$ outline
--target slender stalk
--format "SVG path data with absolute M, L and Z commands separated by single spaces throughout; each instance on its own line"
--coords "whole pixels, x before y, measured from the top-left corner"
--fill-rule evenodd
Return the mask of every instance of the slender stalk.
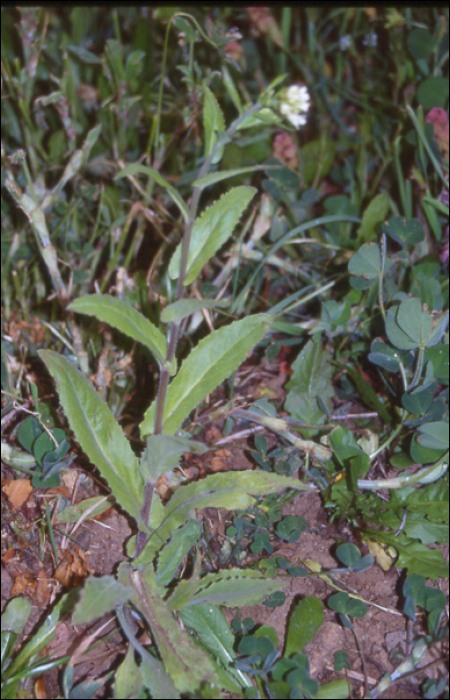
M 394 355 L 395 356 L 399 364 L 400 373 L 402 378 L 405 393 L 407 390 L 408 392 L 408 382 L 407 380 L 405 368 L 401 360 L 397 354 L 396 352 Z
M 189 218 L 183 238 L 181 251 L 180 272 L 177 284 L 175 301 L 181 300 L 184 295 L 184 282 L 187 272 L 189 249 L 192 231 L 196 218 L 202 187 L 198 186 L 194 188 L 189 211 Z M 199 172 L 197 179 L 201 179 L 207 174 L 216 155 L 220 149 L 251 113 L 260 109 L 261 105 L 256 103 L 235 120 L 231 126 L 220 136 L 214 148 L 204 162 Z M 169 372 L 163 367 L 161 374 L 156 409 L 154 433 L 158 434 L 162 432 L 163 415 L 169 379 Z M 168 347 L 166 358 L 166 363 L 169 367 L 174 359 L 178 338 L 180 322 L 172 322 L 170 327 Z
M 378 285 L 378 291 L 379 305 L 381 313 L 383 317 L 384 322 L 386 322 L 386 315 L 384 307 L 383 298 L 383 280 L 385 264 L 386 256 L 386 237 L 384 233 L 381 238 L 381 270 L 379 274 Z
M 418 384 L 422 370 L 424 362 L 425 350 L 425 346 L 420 345 L 419 350 L 416 367 L 414 376 L 408 390 L 411 391 Z
M 187 274 L 189 249 L 192 231 L 196 219 L 202 187 L 196 186 L 193 190 L 189 211 L 189 219 L 186 226 L 182 242 L 180 268 L 175 297 L 175 302 L 183 298 L 185 289 L 183 284 Z M 201 179 L 208 173 L 215 157 L 224 144 L 228 142 L 233 134 L 252 113 L 259 110 L 262 105 L 257 102 L 241 114 L 219 138 L 200 169 L 197 179 Z M 170 376 L 168 371 L 164 366 L 161 371 L 156 406 L 154 430 L 154 434 L 161 434 L 163 427 L 163 418 Z M 168 345 L 166 356 L 166 366 L 171 366 L 174 359 L 180 330 L 180 322 L 172 322 L 169 330 Z M 145 487 L 143 506 L 141 512 L 144 523 L 148 526 L 155 483 L 148 482 Z M 136 551 L 137 557 L 144 548 L 148 537 L 146 532 L 140 531 L 137 538 Z

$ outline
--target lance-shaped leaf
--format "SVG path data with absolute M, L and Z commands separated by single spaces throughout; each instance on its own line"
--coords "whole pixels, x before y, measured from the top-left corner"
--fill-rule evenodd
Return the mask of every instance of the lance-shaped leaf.
M 287 658 L 294 654 L 299 652 L 311 641 L 322 625 L 325 617 L 322 602 L 314 596 L 307 596 L 296 603 L 295 607 L 290 616 L 286 637 L 284 655 Z
M 361 225 L 357 231 L 357 236 L 359 241 L 368 242 L 376 236 L 379 228 L 385 220 L 390 208 L 390 202 L 389 197 L 383 193 L 374 197 L 369 204 L 363 213 L 362 218 Z
M 125 655 L 120 664 L 116 669 L 114 675 L 114 694 L 110 697 L 129 699 L 127 698 L 139 697 L 144 684 L 142 669 L 138 664 L 135 658 L 135 653 L 133 648 L 130 644 Z
M 151 562 L 156 553 L 177 527 L 184 524 L 194 510 L 207 507 L 224 508 L 231 510 L 249 508 L 254 502 L 254 496 L 276 493 L 289 488 L 301 491 L 313 491 L 317 488 L 304 484 L 291 478 L 258 470 L 250 471 L 224 473 L 211 475 L 200 481 L 181 486 L 176 491 L 164 508 L 160 526 L 151 533 L 147 545 L 135 561 L 136 566 Z
M 223 114 L 219 104 L 215 96 L 208 87 L 204 84 L 204 102 L 203 115 L 205 134 L 205 157 L 209 156 L 215 145 L 219 136 L 225 131 L 225 122 Z M 211 162 L 214 164 L 220 161 L 223 153 L 223 147 L 221 147 Z
M 81 149 L 75 151 L 71 157 L 59 181 L 55 187 L 44 199 L 41 205 L 43 211 L 53 203 L 57 195 L 68 182 L 78 173 L 82 166 L 86 164 L 92 148 L 95 144 L 101 131 L 101 124 L 90 130 Z
M 210 309 L 213 308 L 226 308 L 232 303 L 227 299 L 221 300 L 189 299 L 182 299 L 166 306 L 161 314 L 161 319 L 164 323 L 179 322 L 184 318 L 204 308 Z
M 147 439 L 147 445 L 139 460 L 139 470 L 145 483 L 150 482 L 154 484 L 163 473 L 168 472 L 178 466 L 183 453 L 190 452 L 197 454 L 203 454 L 208 451 L 208 447 L 202 443 L 188 438 L 163 435 L 150 435 Z
M 167 672 L 171 677 L 176 687 L 183 693 L 196 693 L 205 684 L 213 684 L 220 689 L 220 682 L 211 659 L 207 653 L 194 644 L 187 631 L 181 628 L 178 622 L 170 611 L 161 595 L 161 590 L 156 582 L 155 575 L 150 566 L 143 571 L 135 571 L 130 574 L 130 581 L 136 594 L 132 599 L 137 608 L 141 611 L 150 627 L 152 635 L 157 646 Z
M 128 588 L 118 581 L 112 576 L 108 575 L 99 578 L 91 577 L 87 580 L 81 592 L 80 599 L 75 608 L 73 615 L 73 624 L 81 624 L 89 622 L 102 616 L 106 613 L 114 610 L 116 606 L 125 604 L 133 593 L 131 587 Z
M 289 581 L 280 579 L 271 579 L 260 572 L 251 570 L 231 569 L 218 573 L 208 574 L 201 579 L 197 590 L 193 597 L 187 605 L 203 604 L 214 605 L 223 605 L 229 607 L 249 605 L 260 603 L 268 596 L 286 586 Z M 168 603 L 172 609 L 170 597 Z
M 194 187 L 199 187 L 204 188 L 211 185 L 236 176 L 261 171 L 279 170 L 283 167 L 278 164 L 271 165 L 266 164 L 262 165 L 256 165 L 224 170 L 209 174 L 196 180 L 192 183 Z
M 13 661 L 8 667 L 8 676 L 12 681 L 15 674 L 30 668 L 31 664 L 36 660 L 40 651 L 54 639 L 56 635 L 55 630 L 61 619 L 65 617 L 71 612 L 78 597 L 78 590 L 74 589 L 64 595 L 47 615 L 44 621 L 37 631 L 23 647 Z M 5 684 L 2 679 L 2 697 L 17 697 L 16 695 L 7 696 L 5 690 Z
M 16 597 L 9 601 L 4 610 L 1 617 L 1 632 L 11 632 L 19 636 L 23 631 L 31 613 L 31 604 L 28 599 L 21 597 Z
M 184 281 L 184 286 L 192 283 L 200 273 L 202 268 L 223 244 L 230 238 L 239 219 L 245 209 L 256 192 L 255 188 L 247 186 L 241 186 L 232 189 L 220 197 L 220 199 L 204 210 L 193 226 L 190 243 L 188 258 L 187 276 Z M 175 280 L 179 275 L 181 256 L 181 244 L 179 244 L 169 264 L 169 276 Z
M 189 211 L 187 206 L 178 192 L 158 171 L 148 166 L 138 163 L 128 165 L 115 176 L 115 180 L 136 174 L 144 174 L 148 175 L 152 178 L 162 187 L 167 190 L 169 195 L 178 207 L 186 223 L 189 221 Z
M 326 416 L 318 402 L 319 396 L 326 407 L 334 392 L 332 381 L 332 369 L 328 355 L 319 344 L 309 341 L 303 348 L 292 366 L 294 373 L 286 386 L 289 390 L 285 404 L 285 408 L 293 418 L 311 425 L 324 423 Z
M 76 312 L 96 317 L 112 326 L 132 339 L 141 343 L 149 349 L 161 365 L 164 363 L 167 349 L 167 341 L 161 331 L 139 312 L 121 300 L 106 294 L 96 294 L 79 297 L 67 307 Z
M 76 522 L 83 516 L 83 521 L 87 516 L 90 519 L 101 514 L 115 504 L 115 498 L 111 495 L 109 496 L 99 496 L 93 497 L 80 501 L 73 506 L 69 506 L 58 512 L 55 521 L 58 524 Z
M 132 628 L 128 625 L 123 610 L 120 606 L 117 610 L 117 616 L 124 633 L 126 629 L 130 644 L 124 660 L 115 673 L 114 699 L 129 699 L 143 697 L 162 698 L 166 700 L 179 699 L 181 695 L 174 685 L 172 680 L 165 670 L 164 664 L 137 641 L 134 636 Z M 140 657 L 140 666 L 135 661 L 135 651 Z M 142 693 L 142 688 L 145 684 L 145 694 Z
M 59 271 L 57 255 L 56 251 L 51 242 L 43 209 L 39 206 L 27 195 L 22 193 L 20 189 L 16 183 L 6 179 L 5 186 L 13 197 L 18 205 L 23 211 L 30 222 L 35 233 L 36 241 L 51 277 L 59 298 L 63 299 L 67 297 L 67 293 Z
M 246 357 L 254 346 L 261 340 L 269 325 L 271 317 L 265 314 L 257 314 L 235 322 L 212 333 L 198 344 L 183 363 L 177 375 L 169 385 L 164 412 L 162 433 L 172 435 L 178 430 L 182 422 L 197 405 L 225 379 L 232 374 Z M 140 428 L 142 436 L 147 436 L 153 432 L 156 404 L 155 400 L 146 413 Z
M 159 587 L 167 586 L 173 578 L 178 567 L 187 553 L 200 537 L 202 533 L 202 526 L 197 520 L 189 519 L 182 527 L 174 531 L 170 540 L 158 555 L 157 580 Z
M 180 616 L 184 624 L 195 631 L 203 646 L 209 651 L 213 658 L 218 660 L 227 671 L 241 686 L 250 687 L 251 682 L 247 675 L 233 667 L 233 662 L 237 656 L 234 647 L 236 641 L 223 612 L 217 606 L 197 604 L 180 610 Z M 225 688 L 238 694 L 240 689 Z
M 140 514 L 144 490 L 143 482 L 138 470 L 138 460 L 109 408 L 103 401 L 90 382 L 67 359 L 52 351 L 41 349 L 38 353 L 56 382 L 61 404 L 77 440 L 86 454 L 107 481 L 113 494 L 120 505 L 135 519 L 139 526 L 146 529 Z

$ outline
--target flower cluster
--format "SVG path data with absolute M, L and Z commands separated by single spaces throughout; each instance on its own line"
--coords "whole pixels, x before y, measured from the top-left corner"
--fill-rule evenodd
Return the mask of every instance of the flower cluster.
M 297 129 L 306 124 L 306 114 L 310 107 L 310 96 L 306 87 L 301 87 L 296 85 L 292 85 L 287 90 L 282 99 L 280 107 L 280 111 L 293 125 Z

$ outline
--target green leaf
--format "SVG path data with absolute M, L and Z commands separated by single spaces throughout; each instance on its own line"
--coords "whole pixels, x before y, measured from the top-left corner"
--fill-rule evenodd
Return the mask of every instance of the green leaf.
M 359 241 L 368 242 L 374 239 L 378 235 L 379 229 L 384 221 L 390 209 L 390 200 L 387 194 L 378 194 L 369 204 L 363 214 L 361 225 L 357 231 L 357 236 Z
M 419 426 L 418 429 L 422 434 L 418 439 L 419 444 L 424 447 L 430 449 L 448 449 L 449 445 L 449 424 L 445 421 L 432 421 Z
M 427 304 L 428 308 L 436 311 L 440 311 L 444 308 L 445 304 L 444 298 L 442 294 L 442 287 L 440 282 L 436 279 L 427 274 L 426 269 L 421 270 L 416 269 L 420 266 L 415 265 L 413 271 L 413 279 L 410 288 L 410 296 L 419 298 L 422 304 Z
M 448 343 L 426 348 L 426 358 L 432 362 L 433 366 L 433 375 L 436 380 L 443 384 L 448 385 L 449 375 L 449 345 Z
M 437 381 L 432 381 L 417 387 L 411 392 L 402 394 L 402 405 L 412 414 L 421 415 L 419 416 L 425 415 L 430 407 L 437 388 Z
M 315 700 L 344 700 L 350 696 L 351 690 L 348 683 L 345 679 L 339 679 L 341 680 L 333 681 L 321 685 L 318 692 L 315 697 Z
M 178 466 L 181 457 L 183 453 L 190 452 L 196 454 L 203 454 L 207 452 L 209 448 L 202 443 L 188 438 L 163 435 L 152 435 L 147 438 L 147 446 L 139 461 L 139 470 L 145 483 L 150 482 L 154 484 L 163 473 L 170 471 Z
M 1 632 L 10 631 L 17 635 L 23 634 L 22 633 L 31 613 L 31 604 L 29 600 L 23 597 L 17 597 L 10 600 L 5 607 L 1 617 Z
M 270 317 L 265 314 L 258 314 L 235 322 L 212 333 L 198 344 L 183 363 L 177 375 L 169 385 L 164 413 L 162 433 L 167 434 L 174 434 L 180 427 L 183 421 L 207 394 L 211 392 L 239 366 L 253 348 L 262 338 L 270 323 Z M 155 400 L 147 411 L 140 427 L 142 436 L 150 435 L 153 430 L 156 402 Z
M 6 188 L 28 219 L 35 231 L 39 248 L 46 265 L 54 286 L 60 299 L 66 298 L 67 293 L 60 274 L 58 264 L 57 254 L 55 249 L 52 245 L 45 218 L 43 204 L 40 208 L 29 195 L 22 193 L 18 186 L 7 178 L 4 182 Z M 81 151 L 76 151 L 79 155 L 79 165 L 81 165 Z
M 327 176 L 330 171 L 334 161 L 336 150 L 336 144 L 333 140 L 321 138 L 317 140 L 311 141 L 301 148 L 300 153 L 300 162 L 303 166 L 303 176 L 306 186 L 310 186 L 314 181 Z
M 190 284 L 198 277 L 202 268 L 216 252 L 232 235 L 242 213 L 256 193 L 255 187 L 241 186 L 232 189 L 223 195 L 209 207 L 205 209 L 195 222 L 192 231 L 188 258 L 187 275 L 184 281 L 184 285 Z M 179 274 L 181 255 L 181 242 L 171 259 L 168 272 L 171 279 L 177 279 Z
M 178 567 L 191 548 L 200 537 L 203 529 L 197 520 L 189 519 L 182 527 L 174 531 L 170 540 L 159 553 L 158 560 L 156 579 L 160 587 L 168 585 L 173 578 Z
M 311 425 L 325 423 L 326 416 L 320 408 L 317 400 L 319 396 L 325 401 L 334 395 L 334 390 L 332 384 L 332 369 L 328 355 L 317 342 L 309 341 L 303 348 L 292 366 L 294 373 L 286 386 L 289 390 L 285 404 L 285 408 L 295 419 Z
M 20 443 L 28 452 L 32 452 L 34 443 L 39 436 L 43 433 L 43 429 L 34 416 L 29 416 L 20 423 L 17 433 L 17 436 Z
M 254 172 L 263 171 L 280 168 L 279 164 L 271 166 L 265 165 L 256 165 L 224 170 L 209 174 L 193 182 L 193 186 L 204 188 L 211 185 L 236 176 Z
M 39 349 L 38 353 L 56 382 L 61 403 L 71 428 L 85 453 L 107 481 L 118 503 L 135 519 L 139 526 L 145 528 L 140 512 L 142 505 L 144 486 L 138 471 L 138 460 L 109 408 L 103 401 L 89 381 L 69 362 L 63 357 L 52 351 Z
M 414 434 L 410 446 L 410 453 L 413 460 L 418 464 L 430 464 L 439 460 L 445 454 L 445 448 L 435 449 L 423 447 L 417 440 L 417 434 Z
M 135 640 L 133 628 L 128 623 L 124 613 L 123 606 L 117 606 L 116 613 L 119 621 L 130 642 L 126 657 L 116 677 L 115 692 L 114 696 L 117 700 L 127 698 L 131 700 L 135 698 L 147 697 L 150 692 L 152 698 L 164 698 L 168 700 L 174 700 L 181 697 L 170 676 L 166 671 L 163 662 Z M 123 564 L 120 564 L 118 576 L 126 579 L 126 585 L 130 585 L 131 580 L 129 574 L 124 576 Z M 134 662 L 134 654 L 135 650 L 142 660 L 138 667 Z M 127 671 L 134 674 L 132 680 L 125 675 Z M 149 693 L 141 693 L 143 684 Z M 130 658 L 128 652 L 132 652 Z M 141 691 L 137 691 L 140 685 Z
M 449 577 L 449 567 L 444 557 L 439 549 L 431 549 L 427 546 L 415 541 L 404 538 L 392 538 L 392 545 L 399 551 L 399 557 L 396 563 L 397 567 L 405 567 L 408 571 L 408 575 L 415 573 L 422 575 L 433 580 Z
M 146 547 L 135 561 L 138 566 L 151 561 L 163 542 L 169 538 L 174 529 L 185 523 L 193 509 L 200 509 L 206 507 L 223 507 L 230 510 L 241 509 L 246 509 L 254 503 L 254 496 L 276 493 L 288 488 L 303 491 L 316 490 L 311 487 L 289 477 L 281 476 L 260 470 L 216 474 L 211 475 L 200 481 L 181 486 L 177 489 L 165 507 L 163 518 L 159 527 L 152 532 Z
M 133 592 L 131 588 L 128 588 L 120 583 L 112 576 L 104 576 L 97 578 L 91 576 L 87 579 L 81 592 L 80 599 L 75 608 L 72 618 L 75 625 L 89 622 L 102 616 L 106 613 L 114 610 L 116 606 L 121 605 L 128 601 Z
M 169 674 L 167 674 L 163 662 L 153 656 L 150 652 L 146 652 L 141 656 L 142 660 L 141 668 L 145 687 L 149 690 L 152 698 L 163 698 L 169 700 L 179 699 L 181 695 L 175 686 Z M 130 700 L 133 698 L 141 696 L 130 696 Z M 119 694 L 117 698 L 123 698 Z M 149 694 L 143 696 L 145 697 Z
M 31 455 L 2 441 L 1 446 L 1 460 L 14 467 L 20 469 L 33 469 L 36 465 L 36 460 L 33 455 Z
M 449 94 L 449 84 L 447 79 L 442 76 L 435 76 L 426 79 L 419 84 L 417 91 L 417 98 L 419 103 L 426 112 L 434 107 L 438 107 L 445 109 Z
M 182 299 L 166 306 L 161 314 L 161 319 L 164 323 L 177 322 L 194 313 L 204 308 L 210 309 L 213 308 L 226 308 L 232 303 L 228 300 L 183 299 Z
M 341 562 L 347 567 L 352 567 L 353 569 L 359 565 L 361 561 L 361 554 L 358 548 L 354 544 L 350 543 L 345 543 L 338 546 L 336 550 L 336 555 L 340 562 Z
M 125 657 L 115 672 L 114 679 L 114 698 L 126 700 L 139 697 L 144 683 L 142 669 L 137 663 L 135 659 L 135 653 L 133 647 L 129 644 Z
M 399 364 L 398 357 L 394 348 L 393 348 L 380 338 L 376 338 L 371 345 L 371 351 L 368 356 L 368 359 L 375 364 L 379 365 L 384 369 L 391 372 L 398 371 L 400 366 Z
M 57 195 L 62 189 L 80 170 L 88 161 L 90 153 L 98 138 L 102 129 L 101 125 L 98 125 L 90 130 L 85 139 L 82 149 L 76 150 L 72 155 L 64 170 L 60 179 L 55 188 L 48 192 L 41 204 L 42 211 L 45 211 L 52 203 L 55 199 Z
M 288 515 L 283 518 L 277 523 L 276 530 L 278 537 L 290 543 L 296 542 L 300 537 L 302 533 L 307 527 L 307 522 L 302 516 L 292 516 Z
M 130 575 L 130 580 L 135 592 L 133 602 L 146 619 L 163 662 L 166 671 L 171 677 L 177 689 L 184 693 L 198 693 L 201 686 L 214 684 L 216 688 L 220 688 L 219 680 L 212 662 L 208 654 L 195 645 L 186 630 L 181 629 L 177 620 L 170 611 L 161 595 L 161 590 L 156 581 L 155 575 L 151 567 L 147 566 L 144 571 L 133 571 Z
M 360 618 L 364 617 L 367 613 L 368 609 L 366 605 L 362 601 L 351 598 L 348 599 L 346 614 L 350 616 Z
M 323 606 L 320 600 L 314 596 L 307 596 L 297 603 L 289 619 L 288 627 L 285 644 L 284 657 L 289 657 L 293 654 L 300 652 L 313 638 L 324 622 L 324 617 Z
M 184 578 L 179 581 L 170 598 L 170 605 L 171 609 L 183 610 L 187 606 L 197 590 L 202 572 L 202 558 L 198 555 L 195 559 L 191 575 L 189 579 Z
M 55 444 L 47 432 L 43 432 L 35 441 L 33 445 L 33 453 L 39 465 L 42 466 L 44 456 L 50 452 L 55 452 Z M 63 458 L 67 452 L 68 444 L 65 431 L 61 429 L 53 429 L 51 433 L 58 443 L 58 447 L 66 448 L 64 454 L 59 455 Z M 62 444 L 66 441 L 65 445 Z
M 408 34 L 407 43 L 409 49 L 416 60 L 426 60 L 429 58 L 436 46 L 436 40 L 427 28 L 423 27 L 416 27 Z
M 225 63 L 223 63 L 221 67 L 221 74 L 222 72 L 224 86 L 226 87 L 228 94 L 234 105 L 238 113 L 241 114 L 244 110 L 239 94 L 231 75 Z
M 355 203 L 350 201 L 349 197 L 346 195 L 335 195 L 326 198 L 324 201 L 324 208 L 326 213 L 330 215 L 337 215 L 341 214 L 356 217 L 359 210 Z M 327 225 L 328 231 L 333 234 L 333 242 L 341 240 L 341 236 L 345 230 L 347 237 L 350 231 L 350 226 L 343 226 L 339 223 L 331 223 Z
M 351 259 L 348 266 L 348 269 L 351 274 L 362 277 L 367 280 L 377 279 L 381 271 L 381 256 L 379 246 L 374 243 L 366 243 L 360 247 L 360 248 Z
M 206 604 L 197 604 L 182 609 L 179 614 L 184 624 L 196 632 L 202 644 L 210 653 L 214 659 L 217 659 L 238 682 L 241 686 L 250 687 L 251 683 L 247 676 L 240 671 L 233 669 L 232 665 L 237 656 L 234 650 L 235 638 L 226 620 L 225 616 L 219 607 Z
M 203 117 L 205 133 L 205 157 L 208 157 L 216 144 L 218 138 L 225 130 L 225 122 L 223 114 L 219 104 L 215 96 L 205 83 L 203 87 L 204 94 Z M 212 161 L 212 164 L 219 163 L 223 154 L 223 147 L 221 147 Z
M 424 347 L 437 345 L 440 341 L 448 323 L 448 313 L 430 313 L 424 305 L 423 309 L 419 299 L 413 298 L 404 301 L 398 306 L 388 312 L 386 320 L 386 333 L 392 344 L 399 349 L 408 350 Z
M 332 595 L 328 600 L 328 607 L 332 610 L 336 612 L 345 613 L 347 608 L 348 601 L 350 600 L 348 593 L 342 591 Z
M 140 342 L 149 349 L 161 365 L 164 363 L 167 349 L 167 342 L 165 337 L 158 328 L 154 325 L 139 312 L 121 300 L 106 294 L 84 295 L 71 303 L 68 308 L 73 311 L 95 317 L 107 323 L 134 340 Z
M 173 22 L 177 29 L 185 35 L 184 40 L 189 44 L 199 40 L 199 36 L 197 30 L 191 23 L 181 16 L 175 16 Z M 170 14 L 165 19 L 170 20 Z M 159 17 L 158 19 L 164 19 Z
M 392 421 L 391 415 L 386 407 L 379 398 L 375 391 L 361 374 L 354 368 L 347 364 L 337 363 L 340 367 L 345 368 L 346 372 L 350 375 L 358 390 L 364 402 L 365 403 L 377 412 L 381 419 L 386 423 L 391 423 Z
M 71 612 L 79 594 L 79 590 L 76 588 L 65 594 L 47 615 L 37 631 L 25 645 L 8 668 L 7 672 L 9 678 L 12 678 L 15 674 L 28 668 L 41 650 L 53 640 L 55 636 L 55 630 L 61 619 Z
M 241 130 L 255 127 L 255 126 L 260 128 L 266 125 L 273 125 L 278 126 L 283 124 L 283 120 L 278 113 L 267 107 L 262 107 L 258 112 L 254 112 L 247 117 L 239 126 L 238 130 Z
M 90 509 L 89 518 L 94 518 L 94 516 L 99 515 L 116 503 L 113 496 L 96 496 L 81 501 L 72 506 L 69 506 L 58 512 L 56 516 L 55 522 L 60 524 L 64 523 L 77 522 L 86 511 Z
M 407 219 L 403 217 L 391 217 L 388 221 L 383 224 L 381 228 L 382 232 L 387 234 L 394 240 L 404 246 L 408 245 L 412 246 L 424 240 L 424 230 L 421 222 L 417 219 Z
M 116 175 L 114 179 L 117 180 L 130 175 L 141 174 L 145 174 L 151 177 L 162 187 L 167 190 L 169 195 L 178 207 L 186 223 L 189 223 L 189 210 L 182 198 L 175 188 L 156 170 L 148 166 L 142 165 L 139 163 L 134 163 L 127 166 Z
M 434 543 L 443 544 L 449 541 L 449 489 L 444 477 L 435 482 L 425 485 L 419 489 L 411 487 L 405 498 L 408 489 L 400 490 L 391 492 L 390 509 L 377 514 L 376 522 L 385 529 L 398 530 L 402 522 L 402 514 L 406 509 L 408 514 L 403 531 L 408 538 L 418 540 L 427 545 Z
M 68 50 L 82 62 L 88 64 L 101 64 L 102 62 L 100 57 L 81 46 L 69 45 Z
M 255 570 L 229 569 L 223 572 L 208 574 L 201 579 L 196 592 L 187 607 L 198 604 L 213 605 L 221 605 L 229 607 L 259 604 L 270 594 L 288 585 L 288 581 L 284 579 L 268 579 L 265 574 Z M 170 598 L 168 602 L 170 608 Z

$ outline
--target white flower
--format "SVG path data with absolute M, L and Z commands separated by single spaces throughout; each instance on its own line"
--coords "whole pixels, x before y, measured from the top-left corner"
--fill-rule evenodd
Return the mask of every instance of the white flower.
M 281 110 L 283 115 L 286 116 L 296 129 L 298 129 L 306 124 L 306 116 L 304 115 L 297 114 L 291 111 L 285 111 Z
M 293 125 L 297 129 L 306 124 L 306 114 L 309 110 L 310 106 L 310 96 L 306 87 L 302 86 L 292 85 L 287 90 L 280 105 L 280 111 Z

